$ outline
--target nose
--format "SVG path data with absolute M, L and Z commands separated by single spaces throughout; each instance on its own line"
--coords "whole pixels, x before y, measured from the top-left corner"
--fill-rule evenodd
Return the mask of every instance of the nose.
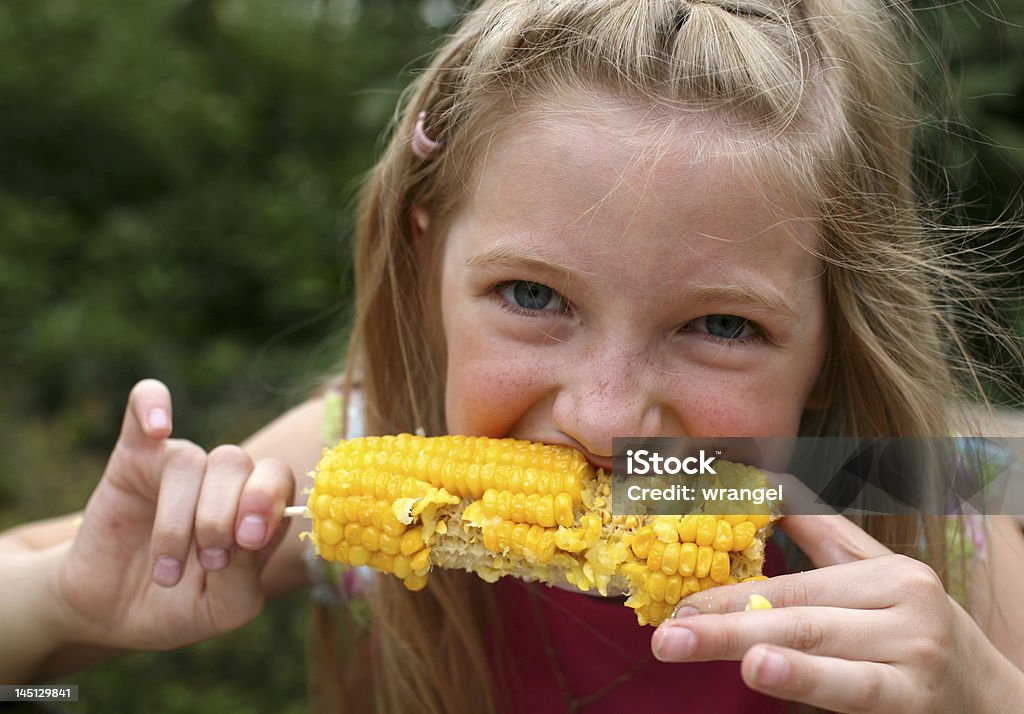
M 553 404 L 553 419 L 560 430 L 595 457 L 611 457 L 613 452 L 612 437 L 640 437 L 682 435 L 679 422 L 667 407 L 660 393 L 657 372 L 646 357 L 630 351 L 609 349 L 606 354 L 587 360 L 582 364 L 573 364 L 565 376 Z

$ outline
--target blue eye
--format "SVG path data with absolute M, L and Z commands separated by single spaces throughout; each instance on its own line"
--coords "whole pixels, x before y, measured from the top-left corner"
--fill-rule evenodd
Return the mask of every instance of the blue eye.
M 564 312 L 567 308 L 567 301 L 560 295 L 548 286 L 533 281 L 518 280 L 504 282 L 498 286 L 498 293 L 509 305 L 524 311 L 553 311 Z
M 715 314 L 699 318 L 689 323 L 688 327 L 691 331 L 702 332 L 714 338 L 725 340 L 734 340 L 748 338 L 758 335 L 760 331 L 756 325 L 745 318 L 733 315 Z

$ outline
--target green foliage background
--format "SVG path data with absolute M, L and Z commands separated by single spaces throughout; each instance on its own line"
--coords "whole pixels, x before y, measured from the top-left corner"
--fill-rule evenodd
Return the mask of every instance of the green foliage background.
M 289 405 L 296 403 L 341 359 L 350 288 L 347 258 L 351 199 L 360 176 L 369 168 L 401 88 L 437 39 L 456 7 L 450 0 L 4 0 L 0 8 L 0 422 L 0 527 L 81 508 L 103 470 L 131 384 L 149 375 L 167 382 L 175 399 L 177 434 L 206 446 L 239 441 Z M 74 710 L 114 712 L 302 711 L 305 707 L 305 593 L 272 604 L 264 616 L 231 636 L 179 652 L 133 654 L 68 679 L 81 685 L 82 702 Z M 923 25 L 943 36 L 943 58 L 962 101 L 972 141 L 932 147 L 956 165 L 952 178 L 964 191 L 970 217 L 990 221 L 1008 207 L 1018 209 L 1024 150 L 1024 0 L 1011 0 L 996 8 L 956 7 L 939 14 L 921 5 Z

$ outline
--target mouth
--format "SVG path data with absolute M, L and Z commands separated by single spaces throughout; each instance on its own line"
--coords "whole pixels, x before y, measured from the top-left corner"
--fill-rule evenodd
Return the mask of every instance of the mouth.
M 597 455 L 592 453 L 579 442 L 565 434 L 561 434 L 552 438 L 539 438 L 534 440 L 550 444 L 569 447 L 577 451 L 584 456 L 588 463 L 596 469 L 600 469 L 610 475 L 612 471 L 613 459 L 611 455 L 605 456 Z
M 593 467 L 603 469 L 606 473 L 611 474 L 613 461 L 611 457 L 601 457 L 591 454 L 586 451 L 581 449 L 581 453 L 583 453 L 587 460 Z

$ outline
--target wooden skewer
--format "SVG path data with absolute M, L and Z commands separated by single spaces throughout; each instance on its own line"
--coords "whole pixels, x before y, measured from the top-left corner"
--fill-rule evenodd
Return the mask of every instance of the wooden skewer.
M 309 512 L 306 506 L 302 505 L 298 505 L 296 506 L 287 506 L 284 510 L 284 518 L 301 517 L 309 517 Z

